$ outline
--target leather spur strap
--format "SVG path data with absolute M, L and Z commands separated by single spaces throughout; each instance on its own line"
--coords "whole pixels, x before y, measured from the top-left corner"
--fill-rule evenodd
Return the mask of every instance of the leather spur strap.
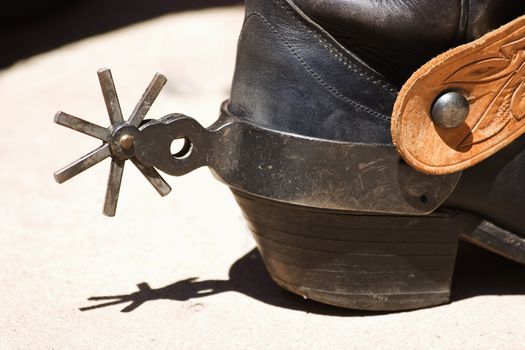
M 402 157 L 415 169 L 430 174 L 447 174 L 463 170 L 476 164 L 497 152 L 525 133 L 525 15 L 471 43 L 457 47 L 433 59 L 414 73 L 401 90 L 395 105 L 392 120 L 392 131 L 393 141 Z M 464 118 L 452 126 L 437 123 L 433 109 L 440 97 L 451 92 L 464 97 L 466 103 Z

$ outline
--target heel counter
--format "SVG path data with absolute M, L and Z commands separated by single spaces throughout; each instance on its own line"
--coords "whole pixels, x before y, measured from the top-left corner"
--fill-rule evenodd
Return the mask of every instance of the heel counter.
M 391 144 L 390 129 L 390 115 L 397 91 L 377 73 L 350 53 L 288 1 L 280 0 L 247 0 L 246 5 L 246 15 L 238 46 L 237 60 L 229 108 L 232 113 L 264 127 L 315 137 L 344 141 Z

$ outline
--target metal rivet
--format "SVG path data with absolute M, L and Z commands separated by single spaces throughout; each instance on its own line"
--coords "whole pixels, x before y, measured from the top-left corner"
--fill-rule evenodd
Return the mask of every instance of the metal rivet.
M 134 137 L 128 134 L 125 134 L 120 137 L 119 142 L 119 143 L 123 150 L 128 150 L 132 148 L 134 143 Z
M 431 113 L 434 123 L 443 128 L 455 128 L 464 123 L 469 113 L 470 106 L 468 101 L 464 95 L 458 92 L 447 92 L 440 96 L 435 102 L 432 108 Z

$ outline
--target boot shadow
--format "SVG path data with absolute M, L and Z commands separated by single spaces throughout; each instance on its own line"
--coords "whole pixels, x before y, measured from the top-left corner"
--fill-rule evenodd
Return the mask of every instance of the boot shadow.
M 190 278 L 156 289 L 152 288 L 146 283 L 137 284 L 138 291 L 130 294 L 91 297 L 87 300 L 102 303 L 80 308 L 82 312 L 122 304 L 129 304 L 120 311 L 132 312 L 146 302 L 157 300 L 187 301 L 227 292 L 235 292 L 240 293 L 267 304 L 283 308 L 317 314 L 337 316 L 354 316 L 379 315 L 380 313 L 365 312 L 340 308 L 305 299 L 281 288 L 272 280 L 267 271 L 257 249 L 253 249 L 233 264 L 229 270 L 229 280 L 207 280 L 201 281 L 197 278 Z
M 80 308 L 82 312 L 116 305 L 127 304 L 121 311 L 130 313 L 146 302 L 162 300 L 184 301 L 202 298 L 226 292 L 235 292 L 243 294 L 259 301 L 278 307 L 311 313 L 333 316 L 368 316 L 381 315 L 386 313 L 358 311 L 340 308 L 305 299 L 287 291 L 275 284 L 271 279 L 256 248 L 234 263 L 230 269 L 228 280 L 207 280 L 201 281 L 196 278 L 185 279 L 163 287 L 154 289 L 146 283 L 137 284 L 138 291 L 128 294 L 92 297 L 87 300 L 102 303 Z M 525 267 L 462 241 L 460 245 L 455 274 L 453 280 L 451 302 L 456 302 L 461 300 L 483 295 L 506 295 L 525 294 Z
M 525 295 L 525 266 L 488 251 L 466 242 L 461 241 L 459 246 L 455 272 L 452 285 L 452 289 L 451 302 L 453 302 L 478 296 L 491 295 L 499 296 L 504 295 Z

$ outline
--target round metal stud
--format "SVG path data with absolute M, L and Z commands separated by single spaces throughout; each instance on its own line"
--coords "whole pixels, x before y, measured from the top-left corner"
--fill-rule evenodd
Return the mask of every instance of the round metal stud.
M 458 92 L 452 91 L 442 94 L 435 102 L 431 111 L 432 118 L 435 124 L 442 128 L 455 128 L 464 123 L 469 113 L 470 106 L 468 101 L 464 95 Z
M 120 137 L 119 142 L 120 146 L 125 150 L 128 150 L 132 148 L 133 146 L 134 141 L 134 137 L 133 136 L 128 134 L 125 134 Z

